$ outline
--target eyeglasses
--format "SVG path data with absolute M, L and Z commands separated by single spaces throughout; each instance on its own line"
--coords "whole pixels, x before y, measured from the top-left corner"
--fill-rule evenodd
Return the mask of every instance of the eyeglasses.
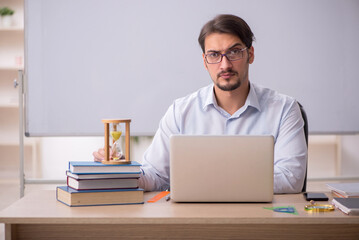
M 242 59 L 244 56 L 244 51 L 248 48 L 244 48 L 242 49 L 234 49 L 230 50 L 223 54 L 222 54 L 219 52 L 211 52 L 205 55 L 206 62 L 209 64 L 216 64 L 221 62 L 224 55 L 230 61 L 234 61 Z

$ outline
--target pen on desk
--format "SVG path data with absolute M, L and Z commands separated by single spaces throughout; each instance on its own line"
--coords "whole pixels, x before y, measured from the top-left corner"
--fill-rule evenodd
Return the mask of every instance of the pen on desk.
M 165 200 L 168 201 L 170 200 L 170 188 L 166 189 L 166 192 L 168 192 L 168 195 L 166 195 Z
M 170 194 L 168 194 L 165 199 L 167 200 L 165 201 L 169 201 L 170 199 Z

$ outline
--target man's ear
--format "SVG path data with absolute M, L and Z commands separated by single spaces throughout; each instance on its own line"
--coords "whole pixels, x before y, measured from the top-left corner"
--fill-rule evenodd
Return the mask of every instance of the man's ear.
M 208 69 L 207 63 L 205 59 L 205 54 L 203 53 L 202 55 L 204 63 L 204 65 L 206 69 L 207 71 Z
M 251 64 L 254 62 L 254 49 L 252 45 L 248 51 L 248 63 Z

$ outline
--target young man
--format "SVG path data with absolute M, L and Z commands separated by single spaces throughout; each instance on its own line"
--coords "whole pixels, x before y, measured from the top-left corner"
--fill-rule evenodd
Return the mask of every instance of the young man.
M 178 99 L 171 105 L 162 119 L 151 145 L 144 154 L 142 172 L 139 186 L 148 191 L 169 189 L 169 139 L 172 134 L 209 134 L 218 135 L 222 134 L 235 135 L 271 135 L 275 137 L 274 188 L 274 193 L 293 193 L 300 192 L 303 186 L 306 168 L 307 150 L 306 142 L 303 128 L 304 124 L 298 104 L 293 98 L 279 94 L 272 90 L 260 87 L 249 81 L 249 66 L 254 60 L 254 50 L 252 43 L 254 37 L 252 31 L 244 20 L 234 15 L 220 15 L 208 22 L 202 29 L 198 39 L 202 49 L 204 65 L 212 79 L 213 83 L 183 98 Z M 99 152 L 94 153 L 95 160 L 104 159 Z

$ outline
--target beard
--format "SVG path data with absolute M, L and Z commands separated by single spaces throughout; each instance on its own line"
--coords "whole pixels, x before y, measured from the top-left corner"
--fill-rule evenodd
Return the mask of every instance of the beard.
M 241 85 L 241 81 L 239 77 L 238 78 L 238 73 L 230 70 L 231 71 L 224 71 L 220 72 L 217 76 L 217 80 L 218 79 L 222 76 L 220 75 L 223 74 L 228 73 L 233 74 L 233 78 L 235 79 L 235 82 L 230 84 L 229 82 L 233 79 L 231 78 L 227 80 L 225 78 L 226 84 L 222 84 L 218 81 L 216 82 L 216 86 L 220 89 L 224 91 L 232 91 L 240 87 Z

